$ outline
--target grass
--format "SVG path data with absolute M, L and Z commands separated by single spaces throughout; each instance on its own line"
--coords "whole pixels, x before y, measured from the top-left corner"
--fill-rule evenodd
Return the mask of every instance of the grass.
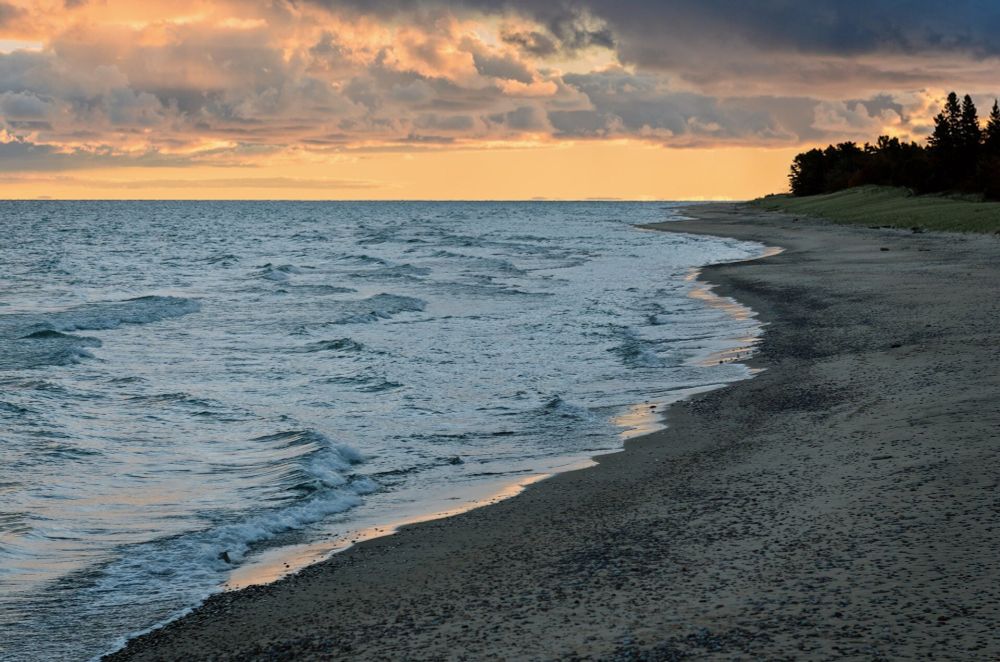
M 864 186 L 824 195 L 797 197 L 789 195 L 774 195 L 756 200 L 750 204 L 766 209 L 824 218 L 842 223 L 870 226 L 886 226 L 902 228 L 918 228 L 935 231 L 1000 233 L 1000 202 L 986 202 L 956 196 L 934 195 L 915 195 L 906 189 L 874 186 Z

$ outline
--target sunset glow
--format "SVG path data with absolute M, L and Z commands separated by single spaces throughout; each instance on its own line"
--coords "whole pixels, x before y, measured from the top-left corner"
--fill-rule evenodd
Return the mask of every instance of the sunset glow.
M 965 44 L 949 37 L 947 22 L 930 25 L 900 17 L 892 30 L 851 31 L 850 12 L 879 12 L 879 2 L 862 9 L 841 2 L 796 24 L 793 11 L 782 11 L 783 25 L 766 22 L 777 10 L 761 10 L 741 22 L 693 2 L 671 3 L 670 8 L 634 3 L 358 2 L 267 0 L 128 2 L 121 0 L 7 0 L 0 5 L 0 197 L 21 198 L 586 199 L 744 198 L 785 189 L 788 159 L 805 144 L 867 139 L 880 133 L 922 140 L 948 86 L 971 88 L 982 100 L 992 99 L 991 77 L 997 63 L 986 36 L 967 35 Z

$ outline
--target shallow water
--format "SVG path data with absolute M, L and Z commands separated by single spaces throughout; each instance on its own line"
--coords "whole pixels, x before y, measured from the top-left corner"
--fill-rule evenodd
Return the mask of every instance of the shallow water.
M 619 448 L 629 426 L 647 426 L 646 403 L 667 403 L 690 391 L 748 376 L 745 366 L 704 360 L 757 333 L 754 320 L 705 303 L 688 277 L 695 266 L 759 255 L 761 246 L 738 241 L 641 231 L 631 225 L 676 218 L 676 204 L 650 203 L 376 203 L 0 202 L 2 283 L 0 291 L 0 657 L 26 660 L 83 659 L 105 652 L 124 636 L 170 618 L 231 580 L 270 572 L 371 527 L 469 504 L 513 483 L 579 463 L 594 454 Z

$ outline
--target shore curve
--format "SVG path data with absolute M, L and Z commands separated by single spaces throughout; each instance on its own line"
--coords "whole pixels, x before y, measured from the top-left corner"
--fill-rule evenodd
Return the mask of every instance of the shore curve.
M 615 659 L 892 657 L 989 658 L 1000 654 L 993 628 L 1000 617 L 1000 576 L 997 475 L 1000 420 L 999 240 L 991 237 L 858 229 L 727 205 L 700 205 L 687 210 L 692 221 L 664 224 L 656 229 L 737 237 L 787 249 L 764 259 L 706 267 L 700 276 L 720 294 L 751 307 L 768 327 L 750 365 L 767 369 L 755 377 L 672 405 L 665 430 L 629 441 L 624 452 L 599 457 L 597 467 L 557 475 L 508 500 L 450 518 L 403 528 L 393 536 L 370 540 L 277 583 L 214 596 L 192 614 L 140 638 L 106 659 Z

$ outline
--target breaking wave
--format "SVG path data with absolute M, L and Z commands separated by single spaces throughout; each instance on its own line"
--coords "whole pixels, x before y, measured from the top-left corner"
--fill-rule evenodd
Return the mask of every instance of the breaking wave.
M 200 304 L 192 299 L 164 296 L 147 296 L 122 301 L 86 304 L 58 312 L 13 314 L 0 317 L 0 369 L 28 369 L 51 365 L 68 365 L 93 356 L 87 349 L 103 346 L 100 339 L 69 333 L 75 331 L 115 329 L 122 325 L 147 324 L 189 314 L 200 310 Z

